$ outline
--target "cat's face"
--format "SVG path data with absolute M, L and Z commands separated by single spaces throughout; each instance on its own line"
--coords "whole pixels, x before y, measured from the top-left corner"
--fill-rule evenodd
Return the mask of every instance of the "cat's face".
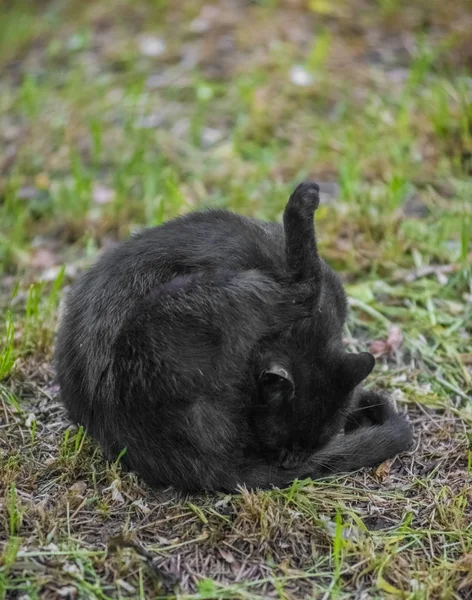
M 352 354 L 346 353 L 341 347 L 322 344 L 313 332 L 295 329 L 272 344 L 272 348 L 261 355 L 256 396 L 253 409 L 253 423 L 261 448 L 272 458 L 277 457 L 282 461 L 289 455 L 304 456 L 325 444 L 343 425 L 343 417 L 350 403 L 355 387 L 369 375 L 376 361 L 370 353 Z

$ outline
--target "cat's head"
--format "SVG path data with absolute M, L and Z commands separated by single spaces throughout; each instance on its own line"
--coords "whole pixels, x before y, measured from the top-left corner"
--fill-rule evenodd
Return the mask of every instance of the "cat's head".
M 297 187 L 290 197 L 284 212 L 284 226 L 288 280 L 292 282 L 290 289 L 294 299 L 301 295 L 300 318 L 277 337 L 263 343 L 259 359 L 255 362 L 257 383 L 254 401 L 254 425 L 259 442 L 270 454 L 289 450 L 309 452 L 324 444 L 343 424 L 342 415 L 346 412 L 355 388 L 369 375 L 376 362 L 370 353 L 349 354 L 344 351 L 342 340 L 342 329 L 346 314 L 345 295 L 340 281 L 321 259 L 318 253 L 314 225 L 314 215 L 319 203 L 319 188 L 314 182 L 304 182 Z
M 365 352 L 357 354 L 345 352 L 341 344 L 317 346 L 315 335 L 313 341 L 301 348 L 296 333 L 292 332 L 291 336 L 284 336 L 283 343 L 279 343 L 262 357 L 257 382 L 257 390 L 254 405 L 254 420 L 257 437 L 262 448 L 271 456 L 281 456 L 288 451 L 303 453 L 309 453 L 323 445 L 341 428 L 355 388 L 369 375 L 375 365 L 375 358 L 369 353 Z

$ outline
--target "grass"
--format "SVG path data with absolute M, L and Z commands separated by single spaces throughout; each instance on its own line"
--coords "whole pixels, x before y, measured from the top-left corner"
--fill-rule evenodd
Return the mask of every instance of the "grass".
M 271 1 L 220 3 L 118 0 L 115 4 L 53 1 L 6 3 L 0 17 L 0 304 L 4 310 L 0 336 L 0 598 L 356 598 L 455 599 L 472 597 L 472 441 L 472 325 L 472 144 L 470 10 L 465 0 L 446 5 L 436 0 Z M 416 442 L 414 451 L 374 470 L 321 482 L 295 482 L 289 489 L 229 496 L 180 497 L 170 490 L 151 492 L 139 479 L 106 462 L 81 429 L 69 426 L 59 403 L 50 360 L 60 301 L 68 285 L 104 247 L 129 235 L 137 227 L 156 224 L 203 205 L 224 207 L 264 219 L 279 219 L 293 184 L 309 175 L 321 183 L 323 195 L 316 223 L 322 254 L 344 279 L 352 307 L 345 338 L 349 351 L 376 348 L 381 355 L 368 384 L 386 390 L 413 420 Z

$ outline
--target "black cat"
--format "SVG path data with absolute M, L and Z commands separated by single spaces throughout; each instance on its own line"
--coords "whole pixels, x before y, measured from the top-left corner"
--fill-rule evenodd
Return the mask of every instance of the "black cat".
M 250 488 L 287 485 L 296 478 L 313 477 L 374 465 L 408 448 L 412 433 L 407 421 L 395 412 L 385 397 L 357 388 L 373 369 L 374 359 L 369 353 L 349 354 L 343 350 L 342 331 L 346 315 L 346 299 L 340 280 L 318 255 L 312 216 L 319 203 L 318 185 L 306 181 L 295 190 L 286 205 L 283 227 L 219 210 L 196 212 L 144 231 L 104 255 L 72 288 L 60 327 L 55 352 L 62 397 L 72 420 L 83 425 L 112 459 L 126 447 L 122 462 L 154 486 L 172 485 L 185 490 L 233 490 L 242 484 Z

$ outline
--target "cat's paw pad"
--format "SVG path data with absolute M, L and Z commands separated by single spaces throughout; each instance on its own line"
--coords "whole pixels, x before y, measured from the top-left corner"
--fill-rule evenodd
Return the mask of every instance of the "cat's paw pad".
M 303 212 L 312 213 L 319 207 L 319 192 L 320 190 L 319 185 L 311 181 L 305 181 L 298 185 L 290 197 L 289 204 L 303 211 Z

